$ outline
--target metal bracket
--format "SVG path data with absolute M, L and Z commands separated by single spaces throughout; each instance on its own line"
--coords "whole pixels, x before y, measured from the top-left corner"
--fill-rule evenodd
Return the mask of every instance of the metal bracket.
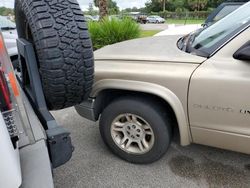
M 36 55 L 32 44 L 24 39 L 17 39 L 17 46 L 19 54 L 19 60 L 21 75 L 17 76 L 20 84 L 27 96 L 32 106 L 43 126 L 46 132 L 48 139 L 48 145 L 50 157 L 52 164 L 53 168 L 55 168 L 66 163 L 72 156 L 73 148 L 71 141 L 70 133 L 62 127 L 58 125 L 56 121 L 49 111 L 47 107 L 43 91 L 40 77 L 39 72 L 37 65 Z

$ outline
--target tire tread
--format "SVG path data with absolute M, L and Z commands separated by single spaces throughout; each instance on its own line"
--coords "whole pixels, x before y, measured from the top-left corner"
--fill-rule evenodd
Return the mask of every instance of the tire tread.
M 83 101 L 87 97 L 92 87 L 94 76 L 94 61 L 93 56 L 92 43 L 88 32 L 86 23 L 83 15 L 76 0 L 24 0 L 26 1 L 16 0 L 16 7 L 22 10 L 32 32 L 33 39 L 38 58 L 39 68 L 43 88 L 48 107 L 51 109 L 60 109 L 75 105 Z M 16 15 L 17 22 L 22 21 L 23 18 Z M 54 84 L 58 81 L 51 80 L 53 79 L 60 80 L 60 84 Z M 52 97 L 60 95 L 62 97 Z

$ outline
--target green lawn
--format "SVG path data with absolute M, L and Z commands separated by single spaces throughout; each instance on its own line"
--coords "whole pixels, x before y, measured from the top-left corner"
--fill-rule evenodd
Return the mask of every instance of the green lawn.
M 169 24 L 200 24 L 204 23 L 204 20 L 190 19 L 184 20 L 186 19 L 167 19 L 166 23 Z
M 141 37 L 140 35 L 141 38 L 145 37 L 149 37 L 154 35 L 162 31 L 158 30 L 143 30 L 141 33 Z

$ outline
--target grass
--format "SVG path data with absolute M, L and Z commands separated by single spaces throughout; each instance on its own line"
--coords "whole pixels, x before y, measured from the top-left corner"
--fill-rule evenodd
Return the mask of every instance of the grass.
M 149 37 L 154 35 L 160 32 L 160 30 L 145 30 L 141 31 L 141 33 L 140 37 L 142 38 L 145 37 Z
M 204 23 L 204 20 L 194 19 L 186 19 L 188 20 L 182 19 L 167 19 L 167 22 L 165 23 L 170 24 L 186 24 L 184 23 L 189 24 L 200 24 Z

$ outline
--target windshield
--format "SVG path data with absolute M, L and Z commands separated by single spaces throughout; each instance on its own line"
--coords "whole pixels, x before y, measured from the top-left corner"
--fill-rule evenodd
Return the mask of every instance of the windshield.
M 238 9 L 222 19 L 214 24 L 205 29 L 201 31 L 196 33 L 191 44 L 191 48 L 190 52 L 199 50 L 202 54 L 208 54 L 203 56 L 208 56 L 210 55 L 233 36 L 249 25 L 250 17 L 250 2 L 242 6 Z
M 220 10 L 216 16 L 214 17 L 213 22 L 214 22 L 218 21 L 226 16 L 241 6 L 242 5 L 228 5 L 226 6 Z
M 3 29 L 15 29 L 16 27 L 15 23 L 2 16 L 0 16 L 0 28 Z

